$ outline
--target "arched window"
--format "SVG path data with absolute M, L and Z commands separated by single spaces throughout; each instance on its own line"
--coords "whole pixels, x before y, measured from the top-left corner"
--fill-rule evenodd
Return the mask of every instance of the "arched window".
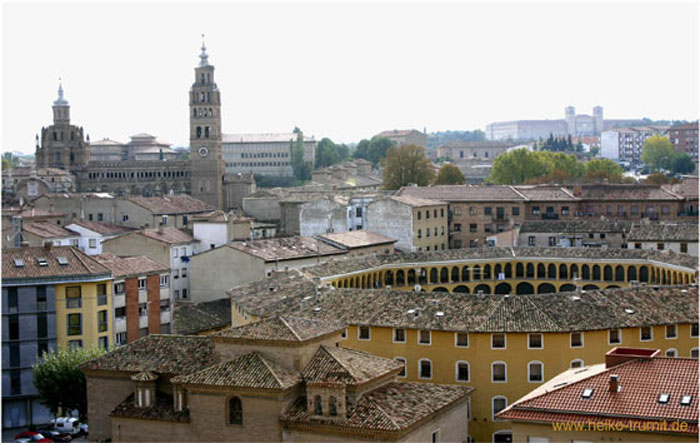
M 496 396 L 492 398 L 492 421 L 498 421 L 495 416 L 498 413 L 503 410 L 507 407 L 507 398 L 503 396 Z
M 229 398 L 229 424 L 233 424 L 242 425 L 243 420 L 243 416 L 242 405 L 240 398 L 236 397 Z
M 678 355 L 678 351 L 674 348 L 670 348 L 665 351 L 665 356 L 668 357 L 677 357 Z
M 201 73 L 200 79 L 201 77 L 201 83 L 205 83 L 206 78 L 205 73 Z
M 565 264 L 561 264 L 559 267 L 559 278 L 562 279 L 567 279 L 568 277 L 568 269 L 566 265 Z
M 329 415 L 332 416 L 337 416 L 337 402 L 335 397 L 330 395 L 329 400 Z
M 202 134 L 202 128 L 199 126 L 197 126 L 196 129 L 196 138 L 201 138 Z
M 323 413 L 323 409 L 321 397 L 317 394 L 314 399 L 315 410 L 315 414 L 318 415 L 322 415 Z
M 492 382 L 496 383 L 500 383 L 507 382 L 507 367 L 505 362 L 500 361 L 492 362 Z
M 570 362 L 570 366 L 572 369 L 575 368 L 580 368 L 584 366 L 584 364 L 583 360 L 579 359 L 575 359 Z
M 200 102 L 202 102 L 202 104 L 205 100 L 205 94 L 204 92 L 200 92 Z
M 428 359 L 420 359 L 418 363 L 419 375 L 419 379 L 432 379 L 432 362 Z
M 406 371 L 406 359 L 402 357 L 395 357 L 394 360 L 404 365 L 402 369 L 400 373 L 399 371 L 398 377 L 404 378 L 407 376 Z
M 206 126 L 205 129 L 205 138 L 209 138 L 210 133 L 210 129 L 209 126 Z
M 533 264 L 531 263 L 527 263 L 526 268 L 526 274 L 527 278 L 534 278 L 535 273 L 535 269 Z

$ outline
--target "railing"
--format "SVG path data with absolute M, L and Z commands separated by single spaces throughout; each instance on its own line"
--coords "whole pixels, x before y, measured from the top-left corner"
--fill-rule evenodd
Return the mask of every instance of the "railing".
M 685 217 L 686 216 L 692 216 L 696 217 L 700 214 L 699 213 L 696 209 L 695 211 L 686 211 L 678 212 L 677 215 Z
M 557 220 L 559 219 L 559 215 L 556 213 L 543 213 L 542 215 L 542 219 L 545 220 Z
M 114 324 L 115 333 L 124 332 L 126 331 L 126 317 L 115 317 Z

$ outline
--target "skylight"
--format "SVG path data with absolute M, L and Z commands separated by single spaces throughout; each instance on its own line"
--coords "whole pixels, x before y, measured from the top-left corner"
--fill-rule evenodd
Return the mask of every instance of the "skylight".
M 670 398 L 670 394 L 665 393 L 661 393 L 658 398 L 658 403 L 662 404 L 666 404 L 668 403 Z
M 43 267 L 48 266 L 48 263 L 46 258 L 39 258 L 38 257 L 37 262 L 40 267 Z
M 592 397 L 594 390 L 595 389 L 589 388 L 585 388 L 582 393 L 582 398 L 586 399 L 590 399 Z
M 683 395 L 681 398 L 680 404 L 684 406 L 689 406 L 692 402 L 693 397 L 690 395 Z
M 20 258 L 15 258 L 14 261 L 15 267 L 16 267 L 20 268 L 25 266 L 25 264 L 24 260 Z
M 66 257 L 62 256 L 60 256 L 56 258 L 59 265 L 64 266 L 68 265 L 68 261 Z

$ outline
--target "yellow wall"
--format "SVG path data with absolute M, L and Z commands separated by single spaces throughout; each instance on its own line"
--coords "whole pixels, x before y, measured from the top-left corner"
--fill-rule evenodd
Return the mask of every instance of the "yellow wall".
M 535 424 L 513 423 L 510 429 L 513 431 L 513 443 L 529 443 L 528 437 L 539 437 L 548 438 L 551 443 L 560 442 L 570 442 L 574 441 L 591 442 L 611 441 L 634 442 L 697 442 L 698 437 L 645 432 L 599 432 L 595 431 L 587 432 L 572 432 L 554 431 L 550 424 Z
M 490 441 L 492 432 L 503 429 L 510 429 L 510 424 L 492 421 L 491 408 L 492 396 L 505 396 L 510 404 L 540 385 L 528 381 L 527 366 L 530 361 L 541 361 L 544 365 L 544 382 L 567 369 L 573 359 L 582 359 L 585 365 L 603 363 L 605 353 L 615 346 L 628 346 L 661 349 L 663 353 L 670 348 L 676 348 L 680 357 L 689 357 L 691 348 L 698 346 L 697 338 L 690 338 L 690 324 L 678 325 L 678 339 L 665 339 L 665 326 L 654 326 L 653 341 L 640 342 L 640 328 L 627 328 L 622 330 L 622 343 L 618 345 L 608 345 L 608 330 L 584 332 L 584 346 L 580 348 L 570 348 L 570 333 L 543 333 L 543 349 L 527 349 L 527 333 L 507 333 L 506 338 L 506 349 L 491 349 L 491 333 L 469 333 L 469 348 L 455 348 L 455 332 L 432 331 L 432 342 L 429 346 L 417 344 L 417 330 L 407 329 L 406 334 L 406 343 L 393 343 L 393 329 L 372 327 L 370 341 L 359 341 L 356 325 L 348 327 L 347 339 L 342 342 L 342 346 L 364 351 L 387 358 L 402 357 L 406 359 L 407 375 L 406 381 L 428 381 L 418 378 L 418 361 L 422 358 L 431 359 L 433 366 L 433 376 L 430 382 L 465 385 L 476 388 L 471 397 L 472 417 L 469 428 L 471 436 L 477 439 Z M 502 361 L 507 364 L 507 383 L 493 383 L 491 379 L 491 362 Z M 456 364 L 460 360 L 470 364 L 470 382 L 464 383 L 456 382 Z
M 90 282 L 63 284 L 56 285 L 56 316 L 57 346 L 59 350 L 66 348 L 70 340 L 81 340 L 84 348 L 98 347 L 98 337 L 107 337 L 109 346 L 114 344 L 113 328 L 112 279 L 95 282 Z M 66 287 L 81 286 L 81 308 L 66 309 Z M 67 315 L 74 313 L 82 313 L 82 335 L 67 336 L 68 325 Z M 97 306 L 97 284 L 106 284 L 107 296 L 107 305 Z M 98 311 L 107 310 L 108 325 L 106 332 L 98 332 Z

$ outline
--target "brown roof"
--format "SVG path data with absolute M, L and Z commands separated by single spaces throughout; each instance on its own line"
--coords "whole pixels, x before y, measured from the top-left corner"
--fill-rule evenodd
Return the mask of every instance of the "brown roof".
M 312 424 L 333 426 L 338 431 L 357 429 L 400 432 L 409 428 L 424 419 L 457 402 L 466 398 L 473 389 L 466 387 L 426 383 L 389 383 L 376 389 L 363 394 L 354 405 L 349 405 L 346 419 L 341 421 L 312 416 L 307 410 L 304 398 L 298 399 L 280 419 L 285 425 L 302 424 Z
M 397 195 L 441 200 L 446 201 L 519 201 L 525 200 L 524 196 L 509 186 L 464 185 L 438 185 L 436 186 L 422 187 L 408 186 L 402 187 L 397 193 Z
M 518 401 L 509 408 L 499 414 L 501 418 L 517 421 L 556 422 L 566 421 L 573 422 L 590 420 L 592 415 L 627 421 L 631 418 L 654 421 L 666 420 L 670 422 L 676 420 L 690 423 L 688 433 L 697 434 L 698 410 L 698 360 L 689 358 L 651 357 L 653 358 L 636 358 L 608 368 L 589 377 L 581 379 L 541 394 Z M 618 375 L 621 388 L 618 392 L 609 392 L 610 378 L 613 374 Z M 683 395 L 692 395 L 691 404 L 686 406 L 679 404 Z M 669 395 L 668 403 L 659 403 L 659 396 L 662 392 Z M 592 396 L 584 399 L 582 393 L 584 389 L 593 389 Z
M 90 230 L 99 234 L 108 235 L 113 235 L 133 231 L 136 229 L 134 228 L 108 223 L 95 222 L 91 221 L 78 220 L 76 221 L 72 221 L 68 226 L 75 224 L 84 228 Z
M 520 233 L 536 232 L 547 233 L 596 233 L 600 232 L 611 233 L 618 233 L 629 232 L 632 225 L 632 221 L 608 220 L 572 220 L 568 221 L 550 220 L 543 220 L 541 221 L 523 221 L 520 227 Z
M 430 206 L 443 205 L 446 203 L 443 201 L 427 198 L 421 198 L 409 195 L 396 195 L 389 197 L 390 199 L 413 207 L 421 207 Z
M 341 254 L 346 254 L 345 250 L 333 246 L 311 237 L 293 237 L 289 238 L 280 238 L 228 243 L 225 246 L 245 253 L 261 259 L 267 262 L 289 260 L 321 256 Z
M 692 223 L 642 223 L 634 224 L 628 235 L 628 241 L 659 241 L 698 242 L 698 222 Z
M 177 334 L 198 334 L 202 332 L 220 329 L 231 325 L 231 304 L 229 298 L 225 298 L 206 302 L 196 303 L 176 303 L 173 314 L 173 332 Z
M 50 238 L 79 237 L 79 234 L 68 230 L 61 226 L 49 221 L 38 221 L 30 223 L 26 223 L 22 225 L 22 231 L 25 231 L 42 238 Z
M 8 283 L 12 280 L 78 277 L 99 277 L 110 278 L 111 274 L 109 270 L 91 257 L 74 247 L 62 246 L 55 247 L 25 247 L 2 250 L 2 278 L 4 283 Z M 45 259 L 46 266 L 39 266 L 39 259 Z M 61 265 L 58 260 L 66 262 Z
M 349 249 L 365 247 L 390 243 L 394 243 L 398 240 L 375 232 L 364 230 L 359 230 L 340 233 L 332 233 L 319 235 L 320 238 Z
M 358 385 L 392 373 L 398 374 L 404 364 L 393 360 L 380 357 L 364 352 L 350 349 L 337 347 L 321 346 L 303 370 L 301 375 L 305 382 L 338 382 L 348 385 Z
M 114 254 L 106 253 L 95 255 L 92 257 L 111 271 L 115 278 L 123 278 L 138 275 L 150 275 L 168 271 L 167 267 L 145 256 L 140 256 L 120 257 Z
M 232 339 L 281 342 L 303 342 L 327 335 L 342 330 L 344 325 L 332 322 L 293 317 L 281 317 L 279 316 L 262 320 L 241 326 L 231 328 L 218 332 L 211 336 Z
M 66 212 L 57 212 L 41 210 L 30 208 L 2 207 L 2 217 L 12 217 L 16 216 L 25 219 L 37 218 L 60 217 L 64 217 L 69 214 Z
M 131 381 L 144 382 L 156 381 L 159 377 L 155 374 L 151 372 L 145 371 L 146 372 L 141 372 L 134 375 L 131 377 Z
M 205 336 L 188 336 L 151 334 L 133 342 L 117 348 L 102 356 L 85 363 L 79 367 L 83 370 L 101 370 L 108 371 L 141 372 L 147 371 L 159 374 L 188 374 L 211 366 L 218 363 L 218 358 L 215 353 L 213 344 L 210 338 Z
M 552 186 L 517 186 L 513 188 L 518 192 L 525 196 L 528 201 L 570 201 L 572 202 L 581 200 L 573 196 L 573 194 L 564 188 Z
M 678 195 L 687 199 L 698 199 L 699 191 L 699 185 L 697 177 L 685 177 L 680 183 L 669 185 L 663 185 L 664 188 Z
M 287 389 L 297 384 L 301 381 L 298 373 L 287 368 L 272 360 L 265 357 L 258 352 L 254 351 L 193 373 L 172 378 L 172 383 L 198 385 L 263 389 Z
M 699 125 L 697 121 L 695 122 L 688 123 L 676 125 L 670 127 L 669 130 L 694 130 L 692 129 L 698 130 Z
M 143 235 L 149 238 L 169 244 L 174 244 L 189 243 L 198 241 L 188 233 L 174 227 L 164 227 L 160 228 L 145 229 L 134 233 L 135 234 Z
M 158 197 L 131 197 L 127 199 L 155 214 L 185 214 L 209 211 L 213 209 L 209 204 L 185 194 Z
M 387 130 L 383 131 L 376 135 L 376 137 L 384 137 L 405 136 L 414 133 L 422 134 L 421 132 L 415 129 L 407 129 L 405 130 Z
M 155 402 L 152 406 L 146 408 L 136 406 L 135 397 L 133 392 L 123 401 L 111 411 L 110 416 L 117 417 L 152 420 L 156 420 L 189 423 L 189 409 L 186 408 L 181 411 L 174 411 L 172 396 L 157 390 Z
M 634 184 L 633 185 L 619 184 L 606 184 L 604 185 L 585 185 L 576 190 L 570 189 L 573 194 L 583 200 L 605 200 L 609 201 L 626 200 L 649 200 L 653 201 L 657 200 L 668 201 L 679 200 L 680 197 L 659 186 Z

